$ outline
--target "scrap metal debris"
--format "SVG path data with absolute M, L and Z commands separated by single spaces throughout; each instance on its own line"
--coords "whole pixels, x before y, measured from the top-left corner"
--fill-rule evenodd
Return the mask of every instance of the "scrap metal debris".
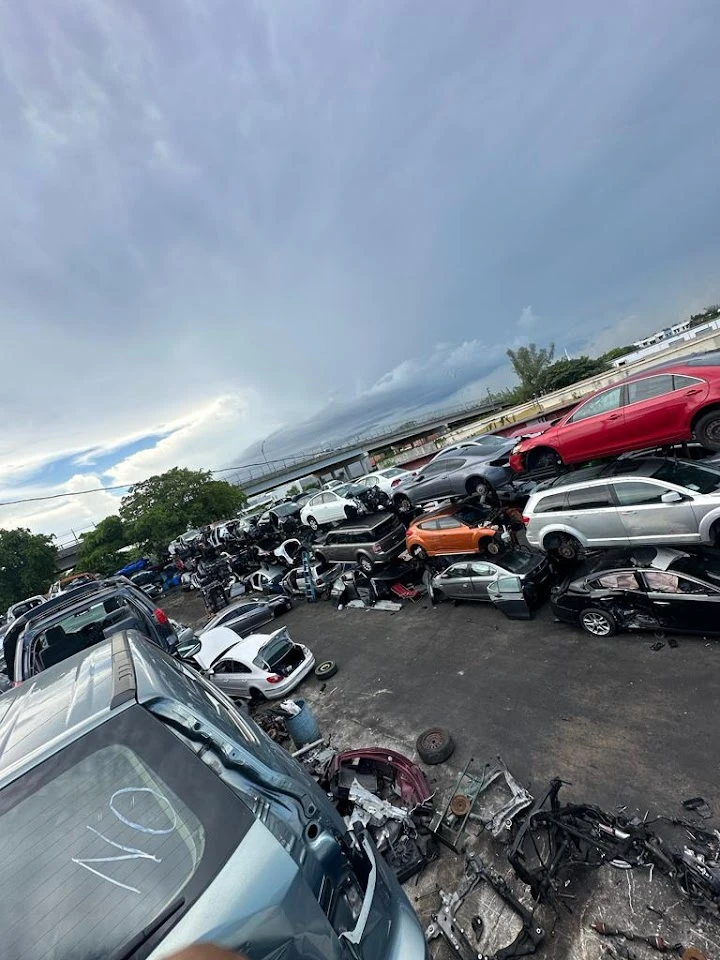
M 512 826 L 514 818 L 532 803 L 533 798 L 527 790 L 515 780 L 500 757 L 485 764 L 478 775 L 469 772 L 472 759 L 465 767 L 444 808 L 437 813 L 431 824 L 431 828 L 442 842 L 456 852 L 462 852 L 466 844 L 465 832 L 469 821 L 477 823 L 484 829 L 489 829 L 493 836 L 497 837 Z M 497 783 L 506 786 L 510 796 L 496 808 L 479 812 L 481 800 L 492 785 Z
M 703 819 L 708 819 L 712 817 L 712 811 L 708 803 L 703 798 L 698 796 L 684 800 L 682 803 L 683 808 L 688 811 L 695 812 Z
M 444 938 L 460 960 L 514 960 L 534 953 L 545 937 L 545 930 L 537 924 L 533 912 L 523 905 L 502 877 L 474 854 L 467 857 L 465 875 L 458 889 L 450 894 L 440 890 L 441 907 L 433 917 L 425 932 L 426 940 L 430 941 L 440 936 Z M 498 896 L 511 908 L 521 921 L 522 927 L 514 941 L 492 954 L 484 954 L 471 944 L 464 928 L 457 920 L 457 913 L 466 899 L 483 881 L 489 884 Z M 472 917 L 471 929 L 478 940 L 486 928 L 480 917 Z
M 653 934 L 649 935 L 640 934 L 614 927 L 601 921 L 595 921 L 590 925 L 593 930 L 602 936 L 613 937 L 617 937 L 626 940 L 642 943 L 661 953 L 673 952 L 678 953 L 683 949 L 683 945 L 679 943 L 671 943 L 661 936 Z

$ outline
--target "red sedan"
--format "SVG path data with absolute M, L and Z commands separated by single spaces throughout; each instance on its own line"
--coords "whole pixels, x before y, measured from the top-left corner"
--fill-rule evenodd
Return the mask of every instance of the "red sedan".
M 540 435 L 521 441 L 512 451 L 509 462 L 515 471 L 533 470 L 556 465 L 576 463 L 660 445 L 671 444 L 697 439 L 705 448 L 720 452 L 720 353 L 708 353 L 636 375 L 593 394 Z

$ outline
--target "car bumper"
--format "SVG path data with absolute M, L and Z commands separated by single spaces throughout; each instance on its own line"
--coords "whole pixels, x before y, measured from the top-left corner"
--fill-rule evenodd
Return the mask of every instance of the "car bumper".
M 263 692 L 268 699 L 279 699 L 284 697 L 291 691 L 296 688 L 299 684 L 314 668 L 316 662 L 314 655 L 310 654 L 296 670 L 281 682 L 276 684 L 266 684 Z

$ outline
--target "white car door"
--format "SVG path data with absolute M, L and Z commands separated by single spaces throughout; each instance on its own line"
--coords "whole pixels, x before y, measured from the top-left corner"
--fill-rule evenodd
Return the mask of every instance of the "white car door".
M 223 659 L 214 664 L 212 679 L 215 685 L 229 697 L 234 698 L 248 698 L 252 671 L 248 665 L 236 659 Z

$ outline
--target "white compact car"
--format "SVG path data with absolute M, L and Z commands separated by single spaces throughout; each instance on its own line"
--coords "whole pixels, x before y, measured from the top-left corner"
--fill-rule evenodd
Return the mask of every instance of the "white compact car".
M 394 467 L 390 467 L 367 474 L 352 482 L 367 489 L 377 486 L 384 492 L 391 496 L 394 489 L 402 483 L 411 480 L 415 474 L 409 471 Z
M 209 679 L 224 693 L 231 698 L 254 699 L 275 699 L 284 697 L 300 683 L 314 668 L 315 658 L 308 648 L 291 640 L 286 627 L 268 634 L 253 634 L 240 640 L 233 630 L 221 626 L 204 633 L 201 638 L 201 648 L 193 657 Z
M 324 490 L 312 497 L 301 510 L 300 517 L 302 523 L 315 531 L 320 526 L 348 519 L 353 519 L 365 511 L 361 503 L 355 499 L 342 496 L 332 491 Z

